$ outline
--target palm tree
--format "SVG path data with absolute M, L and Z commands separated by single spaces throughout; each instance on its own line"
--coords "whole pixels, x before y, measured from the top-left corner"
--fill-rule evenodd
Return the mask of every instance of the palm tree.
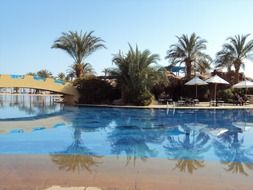
M 177 160 L 177 162 L 175 168 L 177 168 L 182 172 L 186 172 L 193 173 L 195 169 L 196 170 L 205 166 L 204 162 L 203 153 L 207 152 L 211 147 L 208 143 L 209 139 L 209 137 L 205 134 L 201 132 L 196 132 L 191 130 L 187 128 L 184 128 L 185 132 L 183 139 L 171 137 L 168 138 L 168 144 L 164 147 L 168 156 L 168 158 L 172 158 Z
M 36 74 L 37 73 L 29 72 L 25 75 L 35 76 Z
M 66 78 L 67 81 L 73 81 L 73 80 L 75 76 L 75 72 L 73 70 L 69 70 L 67 75 Z
M 50 72 L 46 70 L 41 70 L 37 72 L 37 75 L 40 77 L 45 78 L 49 78 L 53 77 L 51 72 Z
M 167 79 L 164 70 L 150 66 L 153 64 L 156 64 L 160 57 L 156 54 L 152 54 L 149 50 L 140 51 L 137 46 L 134 50 L 129 44 L 130 49 L 126 55 L 121 52 L 114 56 L 113 62 L 118 68 L 110 70 L 110 74 L 117 78 L 121 88 L 121 93 L 124 103 L 132 103 L 138 105 L 147 105 L 151 103 L 151 96 L 150 90 L 157 84 L 163 83 L 167 83 Z
M 66 33 L 62 33 L 62 36 L 57 39 L 52 46 L 52 48 L 58 48 L 63 50 L 69 54 L 74 60 L 74 68 L 76 75 L 77 78 L 80 78 L 84 76 L 84 70 L 83 70 L 85 63 L 84 64 L 84 59 L 97 50 L 101 48 L 105 48 L 104 42 L 101 38 L 93 36 L 93 31 L 89 32 L 82 33 L 82 31 L 79 33 L 70 31 Z
M 253 170 L 253 161 L 252 156 L 253 148 L 252 146 L 248 147 L 247 148 L 244 144 L 244 138 L 239 139 L 239 137 L 238 133 L 242 133 L 240 132 L 242 131 L 237 128 L 235 128 L 225 133 L 218 139 L 214 142 L 215 152 L 216 155 L 221 159 L 221 163 L 225 165 L 226 166 L 225 170 L 229 172 L 241 174 L 247 176 L 248 176 L 247 169 L 249 170 Z
M 106 68 L 101 72 L 103 72 L 105 77 L 109 74 L 111 69 L 110 68 Z
M 67 147 L 67 149 L 63 151 L 59 152 L 53 153 L 50 155 L 53 162 L 61 169 L 74 172 L 77 171 L 78 173 L 84 169 L 88 171 L 88 172 L 92 172 L 92 167 L 97 166 L 103 162 L 101 162 L 97 161 L 103 157 L 99 156 L 94 153 L 90 150 L 84 145 L 83 144 L 81 138 L 81 129 L 77 127 L 74 127 L 74 143 Z
M 235 71 L 235 79 L 234 83 L 237 83 L 239 80 L 239 71 L 240 69 L 245 67 L 245 60 L 251 58 L 252 54 L 251 55 L 253 48 L 253 40 L 251 40 L 247 42 L 247 38 L 248 38 L 250 34 L 246 34 L 248 35 L 236 35 L 232 37 L 227 38 L 228 43 L 224 43 L 222 50 L 217 53 L 216 58 L 216 67 L 218 68 L 222 68 L 227 67 L 229 72 L 230 71 L 232 66 L 234 67 Z
M 189 37 L 191 38 L 188 38 L 188 36 L 184 34 L 180 37 L 177 36 L 178 42 L 178 43 L 171 45 L 169 50 L 167 52 L 167 56 L 164 58 L 167 59 L 171 62 L 170 66 L 174 66 L 177 64 L 185 64 L 186 68 L 186 77 L 189 78 L 191 77 L 193 67 L 196 68 L 200 66 L 205 66 L 201 68 L 203 73 L 203 68 L 208 68 L 210 67 L 211 57 L 202 51 L 206 49 L 206 45 L 207 41 L 204 39 L 202 39 L 194 33 Z
M 58 78 L 61 80 L 64 80 L 65 78 L 65 74 L 62 72 L 58 74 L 57 77 Z
M 80 71 L 82 72 L 82 76 L 88 76 L 93 74 L 94 72 L 92 67 L 90 63 L 82 63 L 80 64 L 74 64 L 70 66 L 70 70 L 68 71 L 69 75 L 71 72 L 73 76 L 74 74 L 74 77 L 79 78 L 78 76 L 80 76 Z
M 146 136 L 145 131 L 140 128 L 142 127 L 135 126 L 132 122 L 131 124 L 131 119 L 135 120 L 134 119 L 134 117 L 123 120 L 121 115 L 118 114 L 117 122 L 117 126 L 113 128 L 113 130 L 109 133 L 108 138 L 111 144 L 111 152 L 115 155 L 119 156 L 121 155 L 125 155 L 126 159 L 126 166 L 130 164 L 132 162 L 134 168 L 138 159 L 141 161 L 145 162 L 150 157 L 154 157 L 158 154 L 157 153 L 154 149 L 151 149 L 147 143 L 151 143 L 151 140 L 146 138 Z M 142 126 L 146 126 L 145 124 Z
M 195 71 L 200 73 L 201 74 L 206 74 L 211 68 L 211 67 L 209 62 L 205 60 L 202 61 L 201 60 L 197 66 L 196 64 L 194 69 Z

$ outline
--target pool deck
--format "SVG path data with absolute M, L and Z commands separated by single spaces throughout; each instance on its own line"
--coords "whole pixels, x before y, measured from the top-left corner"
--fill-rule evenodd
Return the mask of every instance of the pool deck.
M 155 105 L 155 104 L 147 106 L 143 106 L 125 105 L 117 105 L 99 104 L 77 104 L 78 106 L 97 107 L 116 108 L 123 108 L 142 109 L 253 109 L 253 104 L 249 104 L 241 106 L 237 105 L 230 104 L 228 103 L 224 103 L 224 105 L 214 106 L 210 106 L 209 102 L 199 102 L 201 103 L 194 105 L 196 106 L 181 106 L 173 104 L 167 104 L 169 105 L 163 104 L 164 105 L 160 104 Z
M 53 186 L 44 190 L 102 190 L 100 188 L 94 187 L 86 187 L 82 186 L 78 187 L 65 187 L 57 186 Z
M 0 183 L 1 189 L 16 190 L 81 190 L 79 189 L 91 190 L 180 190 L 252 190 L 252 180 L 253 170 L 243 165 L 243 170 L 248 174 L 245 175 L 239 171 L 229 171 L 224 163 L 213 161 L 200 161 L 201 165 L 191 171 L 187 168 L 180 168 L 184 165 L 178 165 L 178 160 L 173 160 L 158 158 L 149 158 L 144 161 L 139 158 L 129 160 L 123 157 L 103 157 L 94 159 L 97 164 L 93 165 L 86 162 L 88 157 L 84 155 L 84 159 L 79 160 L 88 167 L 88 169 L 79 165 L 75 164 L 76 159 L 67 159 L 68 156 L 56 157 L 48 155 L 0 155 Z M 68 168 L 76 165 L 73 170 Z M 185 161 L 184 163 L 191 164 L 192 162 Z M 62 162 L 54 162 L 55 159 Z

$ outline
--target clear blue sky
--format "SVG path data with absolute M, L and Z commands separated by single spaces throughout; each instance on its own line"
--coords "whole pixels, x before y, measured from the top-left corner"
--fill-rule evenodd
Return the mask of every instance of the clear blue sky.
M 200 36 L 208 41 L 208 47 L 207 51 L 213 58 L 215 53 L 220 50 L 222 45 L 227 37 L 237 34 L 245 34 L 253 32 L 252 21 L 252 15 L 253 1 L 249 0 L 0 0 L 0 73 L 11 74 L 24 74 L 28 72 L 34 72 L 44 68 L 55 74 L 68 71 L 68 66 L 73 63 L 72 59 L 64 52 L 60 50 L 50 48 L 52 44 L 62 33 L 71 30 L 76 31 L 95 31 L 95 35 L 100 37 L 106 41 L 107 49 L 97 51 L 87 59 L 99 75 L 105 67 L 112 67 L 112 55 L 116 53 L 120 50 L 126 51 L 128 48 L 128 42 L 133 45 L 137 44 L 141 50 L 149 49 L 154 53 L 158 53 L 161 59 L 160 64 L 165 65 L 169 64 L 164 59 L 167 50 L 171 44 L 176 42 L 176 35 L 196 33 Z M 247 73 L 253 76 L 253 67 L 248 64 L 246 66 Z

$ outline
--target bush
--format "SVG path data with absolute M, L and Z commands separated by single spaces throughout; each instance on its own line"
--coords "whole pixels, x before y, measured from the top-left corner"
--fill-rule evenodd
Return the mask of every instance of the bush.
M 218 96 L 217 95 L 218 99 L 221 99 L 225 102 L 232 103 L 234 99 L 234 93 L 233 89 L 227 89 L 219 91 Z
M 150 92 L 148 91 L 143 91 L 145 92 L 141 93 L 136 97 L 135 102 L 132 102 L 135 104 L 139 106 L 146 106 L 151 104 L 152 100 L 152 96 Z
M 82 79 L 75 81 L 75 85 L 78 89 L 80 93 L 79 103 L 88 104 L 100 104 L 105 103 L 107 104 L 112 103 L 113 100 L 116 99 L 120 98 L 120 90 L 115 87 L 114 87 L 108 82 L 107 81 L 96 78 L 90 78 L 88 79 Z

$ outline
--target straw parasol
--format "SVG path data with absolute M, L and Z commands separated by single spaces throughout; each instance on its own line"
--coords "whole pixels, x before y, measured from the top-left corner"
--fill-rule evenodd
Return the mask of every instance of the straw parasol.
M 247 94 L 248 88 L 253 88 L 253 82 L 252 82 L 248 80 L 243 80 L 245 81 L 242 81 L 232 86 L 234 88 L 240 89 L 245 88 L 246 90 L 246 96 Z
M 242 130 L 243 131 L 247 131 L 253 129 L 253 123 L 251 122 L 234 122 L 231 124 L 238 128 Z
M 213 83 L 215 85 L 215 89 L 214 94 L 215 102 L 218 102 L 216 100 L 217 98 L 216 97 L 217 85 L 220 84 L 230 84 L 228 82 L 217 75 L 216 75 L 212 77 L 205 81 L 208 83 Z
M 202 80 L 197 76 L 194 77 L 194 78 L 184 84 L 187 85 L 193 85 L 191 86 L 195 85 L 196 94 L 195 92 L 195 94 L 197 99 L 197 86 L 206 85 L 208 85 L 208 83 Z
M 253 88 L 253 82 L 252 82 L 248 80 L 244 80 L 246 81 L 242 81 L 234 85 L 233 84 L 233 88 L 247 88 L 245 89 L 249 88 Z

